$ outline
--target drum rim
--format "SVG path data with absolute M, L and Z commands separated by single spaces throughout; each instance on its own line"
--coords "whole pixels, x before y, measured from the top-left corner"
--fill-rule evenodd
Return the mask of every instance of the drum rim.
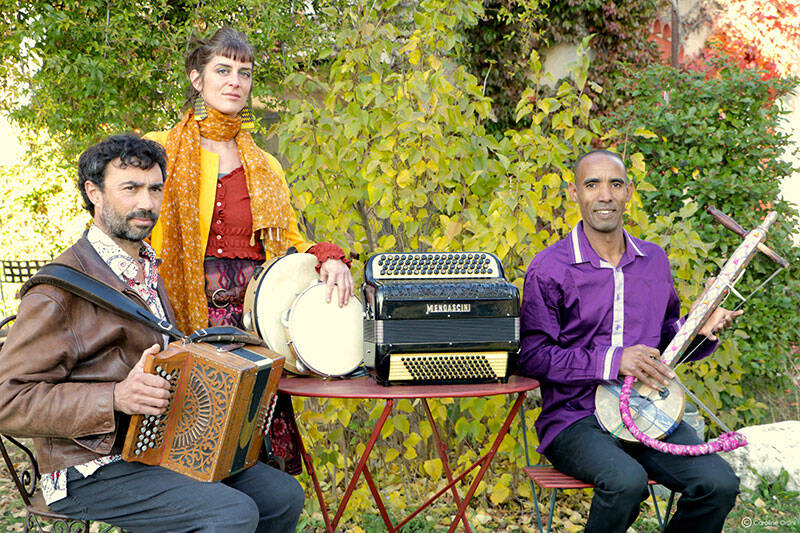
M 252 309 L 249 310 L 251 314 L 251 324 L 258 337 L 269 345 L 269 339 L 266 338 L 265 332 L 261 332 L 260 322 L 257 318 L 257 305 L 259 295 L 262 289 L 262 283 L 266 278 L 267 273 L 277 264 L 281 261 L 289 257 L 296 256 L 300 257 L 309 256 L 317 259 L 315 255 L 305 252 L 295 252 L 297 253 L 273 257 L 265 262 L 266 266 L 264 266 L 262 271 L 259 275 L 253 291 L 253 296 Z M 288 343 L 288 338 L 283 340 Z M 252 277 L 251 282 L 256 279 Z
M 324 281 L 320 280 L 310 285 L 298 294 L 288 309 L 286 328 L 287 332 L 287 341 L 290 345 L 295 357 L 309 370 L 313 373 L 327 378 L 334 377 L 340 377 L 348 375 L 357 369 L 363 362 L 363 352 L 357 364 L 343 373 L 332 373 L 319 371 L 315 366 L 309 364 L 295 347 L 291 336 L 292 322 L 292 312 L 296 303 L 309 291 L 315 289 L 321 285 L 327 285 Z M 363 314 L 363 303 L 356 295 L 352 295 L 346 305 L 351 305 L 351 303 L 357 303 L 361 308 Z

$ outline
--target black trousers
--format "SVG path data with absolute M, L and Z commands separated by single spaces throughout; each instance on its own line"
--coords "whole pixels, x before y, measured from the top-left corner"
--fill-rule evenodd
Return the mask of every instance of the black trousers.
M 304 497 L 301 485 L 291 476 L 258 462 L 252 467 L 221 482 L 209 483 L 201 482 L 161 467 L 132 462 L 119 461 L 103 466 L 86 479 L 73 468 L 68 469 L 67 497 L 50 505 L 51 509 L 79 519 L 101 520 L 135 533 L 179 532 L 226 533 L 285 533 L 294 532 L 303 507 Z
M 727 462 L 715 454 L 695 457 L 664 454 L 640 444 L 622 441 L 612 436 L 602 428 L 593 415 L 576 422 L 561 432 L 546 449 L 544 455 L 559 471 L 595 485 L 594 494 L 585 532 L 625 532 L 639 514 L 639 504 L 648 497 L 647 480 L 651 478 L 668 488 L 681 494 L 676 511 L 666 531 L 681 532 L 721 532 L 726 516 L 734 506 L 740 481 Z M 696 433 L 688 424 L 682 422 L 666 441 L 680 444 L 700 444 Z

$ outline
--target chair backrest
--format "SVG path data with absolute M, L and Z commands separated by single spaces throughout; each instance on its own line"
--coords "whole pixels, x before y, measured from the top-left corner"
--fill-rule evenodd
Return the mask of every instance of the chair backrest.
M 0 451 L 10 476 L 21 498 L 27 507 L 31 505 L 30 498 L 36 490 L 36 484 L 39 477 L 38 464 L 32 451 L 26 446 L 14 438 L 0 433 Z M 12 315 L 0 320 L 0 348 L 2 348 L 10 324 L 17 316 Z M 14 461 L 20 453 L 24 456 L 22 462 Z
M 39 478 L 38 464 L 32 451 L 26 446 L 14 438 L 7 435 L 0 434 L 0 450 L 7 469 L 20 497 L 28 508 L 31 506 L 31 499 L 37 488 L 37 482 Z M 22 461 L 14 461 L 21 453 L 23 456 Z M 8 442 L 9 446 L 5 446 Z
M 50 262 L 50 260 L 8 260 L 4 259 L 0 261 L 0 298 L 4 308 L 9 304 L 6 300 L 5 289 L 4 285 L 10 285 L 14 291 L 18 290 L 18 286 L 22 284 L 32 277 L 41 267 Z M 13 298 L 17 298 L 16 293 Z
M 0 348 L 2 348 L 6 337 L 10 328 L 9 324 L 16 318 L 16 315 L 10 315 L 2 320 L 0 323 Z
M 0 260 L 0 282 L 7 283 L 23 283 L 35 274 L 41 267 L 50 262 L 50 260 Z

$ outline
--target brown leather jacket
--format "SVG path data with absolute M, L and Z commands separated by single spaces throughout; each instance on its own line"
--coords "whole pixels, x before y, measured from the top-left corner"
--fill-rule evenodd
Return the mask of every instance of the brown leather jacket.
M 16 320 L 0 352 L 0 432 L 25 437 L 33 437 L 41 472 L 48 473 L 120 451 L 129 417 L 113 409 L 114 384 L 125 379 L 131 369 L 140 359 L 143 351 L 154 344 L 164 343 L 161 334 L 143 325 L 103 309 L 71 293 L 48 284 L 39 284 L 31 288 L 22 298 Z M 146 303 L 122 282 L 107 265 L 84 236 L 53 261 L 71 266 L 123 292 L 146 309 Z M 162 283 L 159 279 L 159 295 L 168 317 L 172 322 L 174 314 Z

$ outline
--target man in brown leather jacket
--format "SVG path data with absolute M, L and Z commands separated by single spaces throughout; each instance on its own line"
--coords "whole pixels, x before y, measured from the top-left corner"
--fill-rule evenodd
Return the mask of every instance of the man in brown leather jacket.
M 169 400 L 168 381 L 142 370 L 145 356 L 160 351 L 167 339 L 152 329 L 104 309 L 53 285 L 38 284 L 25 293 L 19 307 L 17 319 L 0 352 L 0 432 L 33 438 L 42 474 L 41 485 L 47 503 L 54 510 L 76 518 L 100 520 L 134 531 L 294 531 L 303 503 L 302 489 L 294 478 L 260 463 L 220 483 L 202 483 L 161 467 L 123 461 L 119 457 L 129 414 L 162 414 Z M 159 144 L 131 135 L 112 136 L 85 151 L 80 157 L 78 187 L 94 222 L 81 239 L 54 260 L 73 267 L 113 287 L 160 318 L 172 321 L 173 311 L 158 273 L 154 250 L 144 242 L 158 217 L 164 185 L 166 154 Z

